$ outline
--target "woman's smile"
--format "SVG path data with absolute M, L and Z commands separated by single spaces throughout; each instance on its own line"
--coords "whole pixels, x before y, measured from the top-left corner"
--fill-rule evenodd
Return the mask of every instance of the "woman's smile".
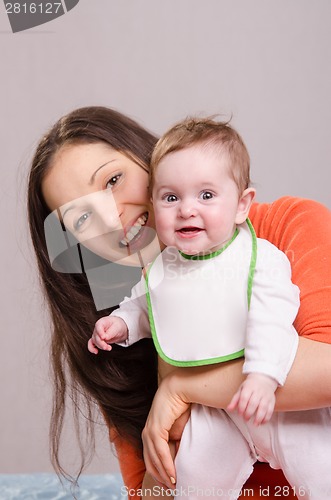
M 137 220 L 132 224 L 131 223 L 128 227 L 123 230 L 125 235 L 122 240 L 121 238 L 120 245 L 125 246 L 127 246 L 131 244 L 141 236 L 141 230 L 145 225 L 148 219 L 148 212 L 145 212 L 143 215 L 139 216 Z

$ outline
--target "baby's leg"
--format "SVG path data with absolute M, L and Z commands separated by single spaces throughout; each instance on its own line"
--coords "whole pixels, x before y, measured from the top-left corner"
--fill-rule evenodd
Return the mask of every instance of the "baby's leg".
M 322 408 L 324 409 L 298 412 L 286 412 L 278 414 L 278 419 L 275 446 L 275 450 L 281 467 L 294 492 L 299 499 L 322 500 L 329 500 L 331 496 L 331 408 Z
M 177 478 L 175 498 L 187 498 L 191 500 L 205 498 L 235 499 L 239 496 L 241 488 L 252 472 L 255 460 L 246 441 L 239 430 L 224 411 L 197 405 L 192 405 L 190 418 L 185 428 L 175 462 Z

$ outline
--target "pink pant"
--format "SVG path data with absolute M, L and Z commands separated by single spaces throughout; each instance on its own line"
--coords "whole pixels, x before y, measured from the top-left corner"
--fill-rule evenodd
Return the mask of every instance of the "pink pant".
M 225 411 L 192 404 L 191 417 L 185 428 L 176 460 L 177 481 L 175 493 L 175 498 L 188 498 L 192 500 L 204 498 L 237 499 L 242 487 L 250 475 L 256 460 L 266 461 L 275 469 L 281 469 L 299 499 L 326 500 L 331 499 L 331 413 L 330 408 L 310 411 L 275 413 L 269 423 L 256 427 L 250 422 L 246 422 L 236 414 L 228 415 Z

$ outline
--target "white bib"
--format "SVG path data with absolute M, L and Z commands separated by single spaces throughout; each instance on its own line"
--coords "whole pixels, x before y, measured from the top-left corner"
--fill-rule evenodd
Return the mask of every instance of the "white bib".
M 168 363 L 178 366 L 188 366 L 212 364 L 244 356 L 244 349 L 247 319 L 252 282 L 256 259 L 256 238 L 254 230 L 249 222 L 240 226 L 229 244 L 219 251 L 207 256 L 186 256 L 173 247 L 166 248 L 156 259 L 149 270 L 146 282 L 149 317 L 153 339 L 159 355 Z

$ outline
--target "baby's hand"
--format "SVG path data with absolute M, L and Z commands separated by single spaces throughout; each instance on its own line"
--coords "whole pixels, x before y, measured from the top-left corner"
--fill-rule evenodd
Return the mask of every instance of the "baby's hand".
M 275 403 L 275 391 L 277 388 L 277 381 L 269 376 L 257 373 L 251 373 L 241 385 L 233 397 L 226 410 L 232 411 L 238 408 L 238 412 L 248 421 L 255 413 L 254 424 L 259 425 L 268 422 L 273 414 Z
M 110 351 L 112 348 L 111 343 L 121 342 L 127 339 L 128 335 L 128 329 L 126 324 L 123 319 L 115 316 L 107 316 L 99 319 L 96 323 L 91 337 L 88 342 L 88 350 L 94 354 L 98 354 L 99 349 Z

